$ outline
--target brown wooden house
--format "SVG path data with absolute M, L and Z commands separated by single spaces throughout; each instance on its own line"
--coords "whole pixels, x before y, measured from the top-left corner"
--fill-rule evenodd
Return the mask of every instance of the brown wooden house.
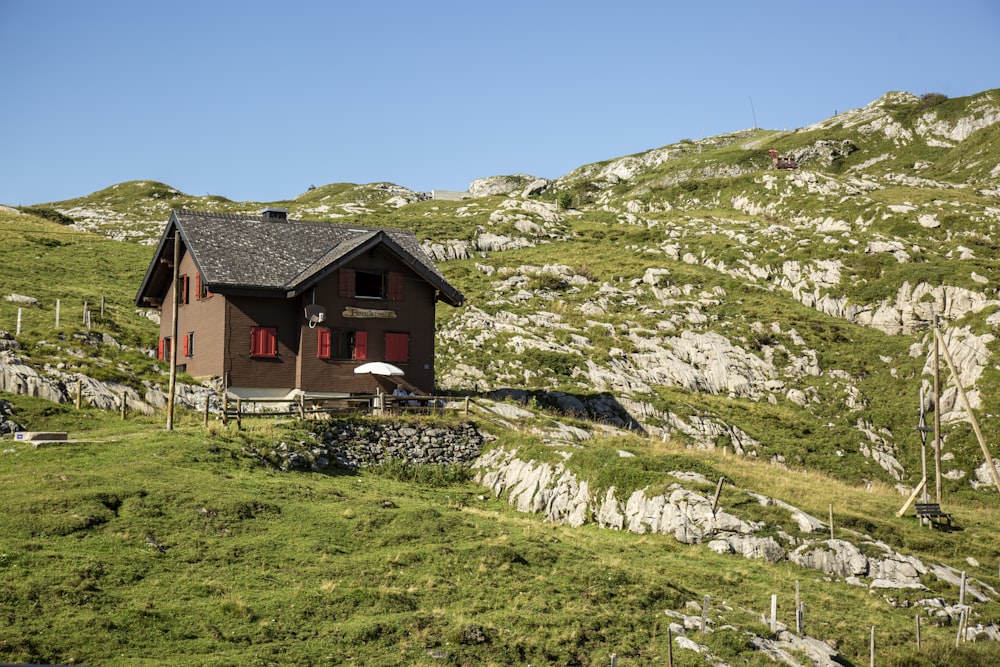
M 266 209 L 260 217 L 174 210 L 135 298 L 137 305 L 158 307 L 161 312 L 158 357 L 169 360 L 171 345 L 177 345 L 177 367 L 196 377 L 220 377 L 230 393 L 248 398 L 289 396 L 297 389 L 309 395 L 335 395 L 376 392 L 376 378 L 353 370 L 367 361 L 386 361 L 405 371 L 404 381 L 430 394 L 435 385 L 434 364 L 435 304 L 439 301 L 458 307 L 465 297 L 445 279 L 410 231 L 291 220 L 284 209 Z M 177 286 L 177 340 L 172 340 L 175 242 L 179 259 Z

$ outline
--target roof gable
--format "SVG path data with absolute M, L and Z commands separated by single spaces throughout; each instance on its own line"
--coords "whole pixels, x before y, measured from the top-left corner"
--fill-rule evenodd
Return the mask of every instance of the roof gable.
M 190 253 L 205 283 L 212 291 L 220 293 L 269 293 L 275 296 L 294 296 L 366 250 L 383 245 L 437 290 L 446 302 L 457 305 L 464 301 L 464 296 L 447 281 L 424 251 L 411 230 L 383 229 L 293 220 L 277 222 L 265 220 L 261 217 L 174 210 L 136 298 L 140 305 L 149 298 L 162 298 L 170 279 L 168 263 L 161 262 L 172 249 L 175 230 L 180 235 L 183 249 Z

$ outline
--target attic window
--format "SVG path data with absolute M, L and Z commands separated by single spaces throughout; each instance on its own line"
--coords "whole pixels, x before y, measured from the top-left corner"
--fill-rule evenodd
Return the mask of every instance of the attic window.
M 355 296 L 361 298 L 372 298 L 379 299 L 384 298 L 386 293 L 385 284 L 385 273 L 373 273 L 362 271 L 355 271 Z
M 343 297 L 354 297 L 364 299 L 378 299 L 403 300 L 405 293 L 405 283 L 403 274 L 399 272 L 372 272 L 350 269 L 340 269 L 339 274 L 339 295 Z

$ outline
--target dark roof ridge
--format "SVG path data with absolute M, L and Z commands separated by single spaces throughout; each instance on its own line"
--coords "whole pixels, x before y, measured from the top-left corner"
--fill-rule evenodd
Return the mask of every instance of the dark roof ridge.
M 387 231 L 395 231 L 413 234 L 412 230 L 395 227 L 372 226 L 362 224 L 338 222 L 334 220 L 326 221 L 307 220 L 299 218 L 288 218 L 284 221 L 276 224 L 304 224 L 308 225 L 325 224 L 335 225 L 360 232 Z M 251 220 L 259 222 L 272 222 L 261 215 L 205 211 L 182 208 L 172 210 L 177 216 L 208 217 L 233 221 L 242 221 Z
M 180 209 L 174 209 L 174 213 L 178 215 L 188 215 L 204 217 L 212 217 L 233 220 L 242 220 L 247 218 L 248 214 L 230 213 L 222 212 L 202 211 L 182 208 Z M 259 218 L 262 216 L 256 215 L 250 215 L 249 217 Z

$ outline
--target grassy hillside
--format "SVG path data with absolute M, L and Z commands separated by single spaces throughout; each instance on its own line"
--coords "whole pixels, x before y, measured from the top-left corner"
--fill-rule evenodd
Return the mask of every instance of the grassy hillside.
M 861 665 L 867 656 L 870 627 L 877 627 L 880 664 L 989 664 L 1000 656 L 995 643 L 954 645 L 954 628 L 924 621 L 922 656 L 915 653 L 911 601 L 927 595 L 901 591 L 877 594 L 791 566 L 717 555 L 701 546 L 684 546 L 667 537 L 555 526 L 515 512 L 469 483 L 444 482 L 432 469 L 417 473 L 396 467 L 358 474 L 280 473 L 244 453 L 245 446 L 306 437 L 302 431 L 259 421 L 243 432 L 214 427 L 209 432 L 183 417 L 176 432 L 164 432 L 157 421 L 119 421 L 115 416 L 14 397 L 19 418 L 38 429 L 67 429 L 86 441 L 39 448 L 7 442 L 0 458 L 0 503 L 9 513 L 0 530 L 0 569 L 4 571 L 0 661 L 114 665 L 341 664 L 392 665 L 608 664 L 613 652 L 622 664 L 665 664 L 670 611 L 698 618 L 707 595 L 712 633 L 688 635 L 726 664 L 772 664 L 749 646 L 753 636 L 766 637 L 770 595 L 779 594 L 779 619 L 789 625 L 796 580 L 807 608 L 807 633 L 834 642 L 842 658 Z M 942 536 L 890 515 L 900 501 L 886 489 L 864 491 L 800 472 L 774 476 L 769 466 L 672 448 L 655 448 L 639 460 L 653 478 L 675 468 L 718 471 L 763 493 L 801 497 L 807 509 L 821 514 L 828 499 L 848 508 L 841 521 L 885 536 L 968 570 L 962 559 L 974 555 L 983 565 L 971 573 L 995 586 L 996 528 L 971 508 L 958 516 L 964 532 Z M 604 447 L 648 448 L 648 443 L 634 438 L 595 445 L 596 464 Z M 674 646 L 674 665 L 702 665 L 706 658 Z M 998 621 L 1000 606 L 977 605 L 977 622 Z M 753 505 L 731 489 L 721 502 L 736 511 Z M 530 439 L 497 431 L 501 445 L 530 446 Z M 604 479 L 624 483 L 625 469 L 604 471 Z
M 16 333 L 18 310 L 21 314 L 20 356 L 39 368 L 48 363 L 69 372 L 79 371 L 99 379 L 135 384 L 141 379 L 159 380 L 163 369 L 143 353 L 155 344 L 157 325 L 136 311 L 133 298 L 153 251 L 149 247 L 115 241 L 104 236 L 76 230 L 36 215 L 0 210 L 0 290 L 4 298 L 0 302 L 0 330 Z M 27 304 L 5 299 L 11 295 L 22 295 L 35 301 Z M 85 307 L 91 314 L 91 328 L 87 330 L 84 320 Z M 58 307 L 59 327 L 55 323 Z

